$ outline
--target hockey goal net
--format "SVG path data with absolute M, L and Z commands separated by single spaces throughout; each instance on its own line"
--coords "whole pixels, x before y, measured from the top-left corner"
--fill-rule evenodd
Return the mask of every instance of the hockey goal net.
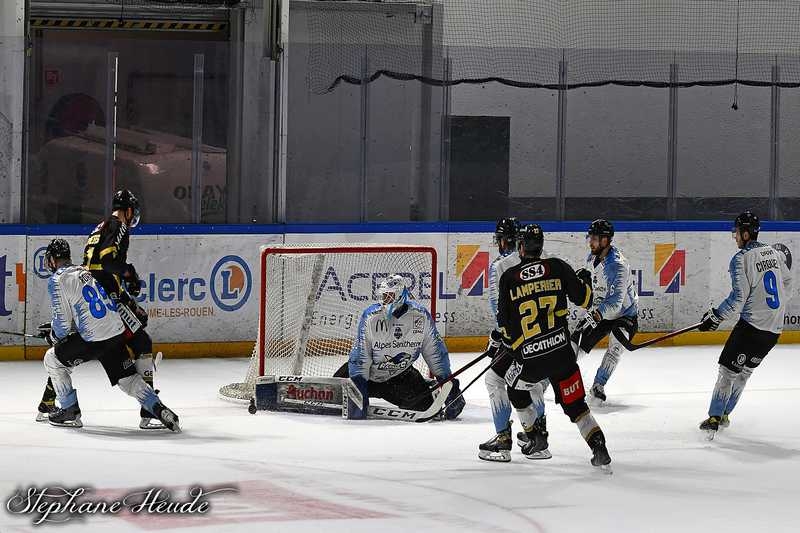
M 249 401 L 253 396 L 256 377 L 267 375 L 294 375 L 331 377 L 347 361 L 357 334 L 359 318 L 367 307 L 378 301 L 377 289 L 382 281 L 392 275 L 402 276 L 411 297 L 426 307 L 435 318 L 436 312 L 437 255 L 434 248 L 421 246 L 391 245 L 355 245 L 310 244 L 261 247 L 260 260 L 260 300 L 257 338 L 244 381 L 223 386 L 218 393 L 224 399 Z M 429 373 L 421 356 L 414 365 L 425 375 Z

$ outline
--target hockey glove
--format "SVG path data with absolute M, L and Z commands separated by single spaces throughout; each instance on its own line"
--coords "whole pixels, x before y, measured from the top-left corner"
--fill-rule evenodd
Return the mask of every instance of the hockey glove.
M 701 320 L 701 324 L 698 329 L 701 331 L 713 331 L 717 330 L 721 322 L 721 318 L 717 316 L 713 308 L 711 308 L 704 314 Z
M 497 330 L 493 330 L 490 335 L 489 341 L 484 355 L 492 360 L 502 346 L 503 335 Z
M 466 404 L 461 392 L 458 379 L 453 379 L 452 382 L 453 386 L 446 400 L 445 417 L 446 420 L 451 420 L 455 419 L 459 416 Z
M 54 346 L 57 340 L 54 336 L 52 330 L 52 323 L 43 323 L 38 326 L 38 332 L 37 336 L 45 340 L 50 346 Z
M 584 337 L 591 333 L 592 330 L 594 330 L 602 319 L 602 317 L 598 311 L 594 310 L 588 312 L 582 321 L 581 328 L 581 332 Z
M 592 288 L 592 274 L 588 269 L 582 268 L 576 271 L 576 275 L 578 278 L 580 280 L 589 287 Z
M 131 295 L 135 297 L 139 295 L 141 291 L 141 281 L 133 265 L 128 263 L 127 267 L 127 271 L 124 276 L 124 278 L 126 289 Z

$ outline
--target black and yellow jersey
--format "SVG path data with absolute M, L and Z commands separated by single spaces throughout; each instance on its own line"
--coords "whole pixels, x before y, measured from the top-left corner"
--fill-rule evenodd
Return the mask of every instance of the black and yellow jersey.
M 558 258 L 531 259 L 527 258 L 520 263 L 510 268 L 502 275 L 499 288 L 497 320 L 507 344 L 524 359 L 538 357 L 569 345 L 568 314 L 568 301 L 587 309 L 592 302 L 592 289 L 578 278 L 570 265 Z
M 127 256 L 129 245 L 129 235 L 127 225 L 114 215 L 110 215 L 99 224 L 92 232 L 88 238 L 84 251 L 83 266 L 88 268 L 94 277 L 108 294 L 119 294 L 121 290 L 121 278 L 127 269 Z

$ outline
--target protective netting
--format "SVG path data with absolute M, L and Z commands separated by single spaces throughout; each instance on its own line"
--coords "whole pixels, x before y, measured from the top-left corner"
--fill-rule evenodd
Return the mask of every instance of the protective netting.
M 222 397 L 241 400 L 252 399 L 255 380 L 259 375 L 279 375 L 332 376 L 347 360 L 357 334 L 358 322 L 363 310 L 379 300 L 376 291 L 382 280 L 393 274 L 402 276 L 412 297 L 435 314 L 435 295 L 432 290 L 435 268 L 435 252 L 429 248 L 388 245 L 303 245 L 279 247 L 275 250 L 267 249 L 261 253 L 266 256 L 266 284 L 261 288 L 266 305 L 261 310 L 264 327 L 263 337 L 259 333 L 244 381 L 222 387 L 219 392 Z M 421 356 L 414 365 L 424 375 L 428 375 L 427 367 Z M 263 356 L 264 372 L 260 374 L 260 362 Z
M 773 84 L 772 66 L 779 66 L 779 86 L 800 87 L 800 0 L 440 0 L 416 4 L 391 2 L 376 3 L 357 0 L 347 2 L 303 1 L 308 20 L 309 82 L 312 93 L 330 92 L 339 82 L 360 83 L 382 76 L 405 80 L 414 79 L 437 85 L 495 81 L 517 87 L 570 88 L 608 84 L 661 87 L 674 86 L 741 84 L 760 86 Z

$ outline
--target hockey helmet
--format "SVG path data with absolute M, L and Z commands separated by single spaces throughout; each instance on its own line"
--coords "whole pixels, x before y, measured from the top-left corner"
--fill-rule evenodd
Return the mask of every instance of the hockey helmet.
M 55 266 L 55 260 L 62 259 L 69 261 L 71 260 L 71 252 L 70 247 L 67 241 L 60 238 L 55 238 L 48 245 L 45 252 L 45 265 L 51 272 L 55 272 L 57 269 Z
M 609 239 L 613 238 L 614 234 L 614 229 L 613 224 L 609 221 L 605 219 L 597 219 L 591 223 L 587 233 L 588 236 L 593 236 L 608 237 Z
M 542 228 L 537 224 L 530 224 L 522 228 L 519 234 L 519 243 L 524 249 L 524 253 L 521 253 L 522 257 L 529 258 L 538 259 L 541 255 L 543 249 L 544 239 L 544 234 Z
M 732 231 L 748 231 L 750 235 L 750 240 L 756 240 L 760 229 L 760 222 L 758 217 L 754 213 L 749 210 L 747 210 L 736 217 L 734 223 L 734 227 Z
M 131 191 L 127 189 L 121 189 L 115 193 L 112 199 L 112 209 L 114 210 L 131 208 L 133 211 L 133 216 L 130 223 L 130 227 L 137 227 L 141 217 L 139 201 Z
M 406 304 L 410 296 L 403 277 L 395 274 L 387 278 L 380 283 L 377 292 L 388 319 L 395 310 Z

